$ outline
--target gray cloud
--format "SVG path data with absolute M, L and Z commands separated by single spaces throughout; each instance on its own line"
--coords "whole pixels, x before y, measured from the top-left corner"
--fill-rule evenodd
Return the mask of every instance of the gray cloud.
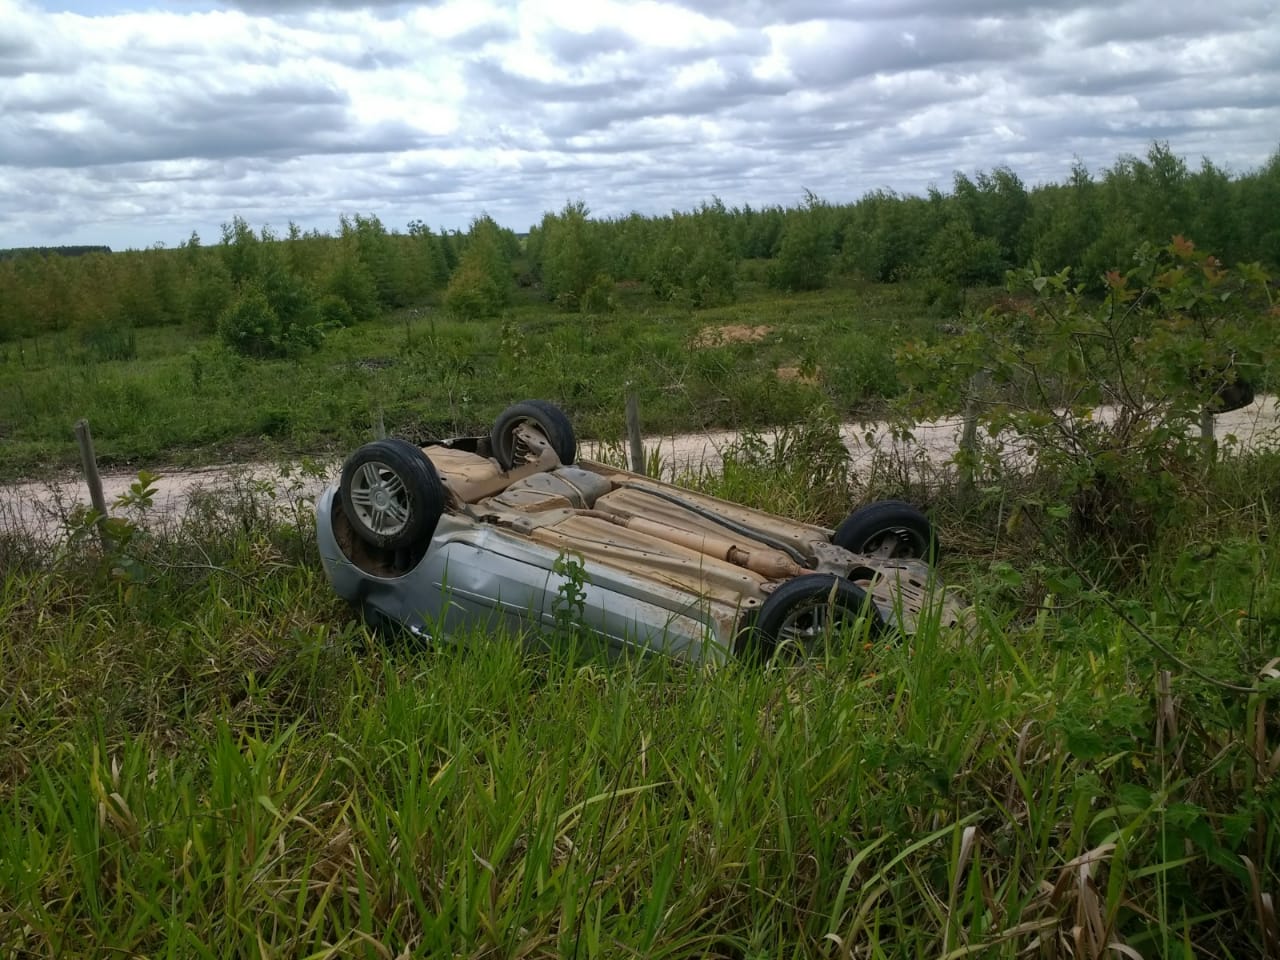
M 466 30 L 449 38 L 449 49 L 456 51 L 478 51 L 491 44 L 516 38 L 517 34 L 510 24 L 489 21 Z
M 1073 72 L 1060 69 L 1034 69 L 1028 78 L 1027 90 L 1038 96 L 1049 97 L 1064 93 L 1085 97 L 1122 95 L 1148 89 L 1177 80 L 1178 73 L 1165 67 L 1144 67 L 1136 69 L 1123 69 L 1107 71 L 1098 71 L 1083 69 Z
M 911 19 L 952 19 L 958 16 L 975 19 L 994 17 L 1021 17 L 1092 8 L 1109 8 L 1115 5 L 1104 0 L 943 0 L 779 0 L 678 0 L 684 7 L 708 15 L 756 25 L 801 23 L 815 20 L 860 22 Z
M 624 129 L 629 122 L 657 118 L 711 118 L 735 114 L 744 109 L 755 111 L 766 109 L 766 100 L 784 96 L 791 88 L 789 84 L 761 80 L 739 72 L 678 91 L 655 91 L 639 88 L 637 95 L 605 102 L 593 102 L 578 110 L 549 118 L 544 128 L 569 149 L 575 149 L 573 139 L 596 133 Z
M 19 10 L 19 15 L 7 17 L 0 21 L 4 23 L 6 33 L 0 36 L 0 77 L 19 77 L 29 74 L 59 74 L 73 72 L 76 68 L 74 50 L 57 37 L 46 32 L 42 35 L 38 21 L 33 18 L 22 16 Z M 0 17 L 4 8 L 0 7 Z
M 1015 20 L 995 26 L 979 21 L 932 19 L 894 21 L 887 29 L 872 29 L 862 24 L 836 25 L 820 40 L 802 45 L 803 59 L 797 66 L 798 77 L 805 84 L 828 86 L 879 73 L 894 73 L 967 64 L 980 64 L 1028 59 L 1042 50 L 1047 41 L 1042 28 L 1031 21 Z
M 366 10 L 377 11 L 389 17 L 399 11 L 418 5 L 414 0 L 224 0 L 228 6 L 264 16 L 286 16 L 304 14 L 317 9 L 338 10 Z
M 1075 38 L 1083 47 L 1111 43 L 1177 38 L 1198 38 L 1254 29 L 1263 26 L 1274 13 L 1274 4 L 1252 0 L 1236 0 L 1236 2 L 1205 4 L 1151 4 L 1130 2 L 1113 8 L 1104 16 L 1083 18 Z
M 1190 159 L 1206 154 L 1225 167 L 1245 170 L 1274 152 L 1280 127 L 1280 12 L 1258 0 L 1221 0 L 1208 9 L 1184 0 L 1122 0 L 1105 4 L 1008 0 L 703 0 L 565 9 L 515 0 L 438 0 L 429 4 L 241 1 L 200 14 L 138 12 L 108 17 L 52 16 L 26 0 L 0 0 L 0 246 L 47 242 L 174 243 L 195 228 L 208 238 L 235 212 L 253 221 L 333 229 L 340 211 L 374 213 L 395 228 L 420 218 L 434 225 L 465 226 L 481 209 L 519 229 L 579 196 L 600 216 L 687 208 L 717 193 L 728 203 L 794 203 L 806 187 L 834 200 L 851 199 L 880 186 L 908 192 L 951 182 L 952 173 L 1010 163 L 1029 182 L 1063 177 L 1075 154 L 1096 170 L 1160 137 Z
M 346 94 L 328 86 L 296 82 L 273 83 L 240 91 L 176 90 L 158 104 L 140 104 L 119 100 L 98 105 L 95 117 L 78 130 L 48 122 L 44 109 L 36 120 L 27 122 L 6 112 L 0 121 L 0 163 L 20 167 L 79 167 L 189 158 L 223 158 L 345 153 L 376 153 L 418 148 L 428 139 L 402 123 L 361 124 L 353 117 Z
M 609 28 L 580 32 L 557 27 L 545 33 L 544 38 L 549 52 L 557 61 L 573 66 L 580 66 L 596 58 L 619 52 L 630 53 L 636 49 L 637 43 L 630 34 L 618 28 Z
M 40 59 L 37 45 L 30 39 L 23 36 L 0 36 L 0 76 L 18 76 L 29 71 Z
M 640 77 L 631 76 L 606 80 L 572 80 L 548 81 L 518 74 L 507 68 L 499 57 L 477 59 L 466 66 L 466 74 L 472 100 L 515 113 L 523 113 L 531 108 L 568 103 L 592 103 L 640 90 L 644 83 Z

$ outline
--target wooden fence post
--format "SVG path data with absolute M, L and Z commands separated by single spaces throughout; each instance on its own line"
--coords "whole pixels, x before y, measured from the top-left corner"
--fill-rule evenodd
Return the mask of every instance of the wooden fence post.
M 99 535 L 104 548 L 110 547 L 110 541 L 105 524 L 108 515 L 101 477 L 96 460 L 90 428 L 87 419 L 82 418 L 75 425 L 74 430 L 78 442 L 83 469 L 88 487 L 92 506 L 99 516 L 98 523 Z
M 962 457 L 960 468 L 960 496 L 967 501 L 971 498 L 975 488 L 975 463 L 978 453 L 977 435 L 978 423 L 978 394 L 986 384 L 987 375 L 985 370 L 980 370 L 971 377 L 969 388 L 969 395 L 966 399 L 963 426 L 959 447 Z
M 1205 405 L 1200 414 L 1200 435 L 1201 443 L 1206 459 L 1216 459 L 1214 447 L 1215 441 L 1215 415 L 1209 407 Z
M 640 425 L 638 398 L 636 391 L 628 384 L 626 399 L 626 426 L 629 440 L 631 468 L 633 472 L 644 475 L 646 471 L 646 465 Z

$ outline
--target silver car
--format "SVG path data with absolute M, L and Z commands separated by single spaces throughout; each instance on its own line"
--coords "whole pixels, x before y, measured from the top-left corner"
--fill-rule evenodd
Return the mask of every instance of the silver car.
M 851 625 L 870 637 L 892 628 L 911 634 L 924 619 L 955 626 L 965 618 L 960 604 L 939 586 L 927 560 L 938 546 L 930 521 L 912 506 L 899 501 L 881 501 L 856 510 L 835 530 L 782 518 L 577 456 L 575 433 L 564 413 L 548 402 L 533 400 L 516 404 L 500 414 L 489 436 L 416 444 L 392 438 L 360 446 L 346 461 L 338 484 L 326 490 L 317 502 L 318 539 L 324 568 L 336 591 L 373 623 L 390 624 L 433 639 L 484 628 L 538 636 L 569 617 L 619 650 L 644 649 L 700 660 L 720 660 L 744 654 L 769 658 L 785 650 L 805 654 Z

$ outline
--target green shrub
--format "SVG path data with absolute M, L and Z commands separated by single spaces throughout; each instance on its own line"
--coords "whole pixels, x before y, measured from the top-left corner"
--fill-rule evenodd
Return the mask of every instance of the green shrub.
M 595 314 L 612 313 L 616 308 L 616 303 L 613 295 L 615 286 L 613 280 L 609 276 L 602 274 L 597 276 L 584 293 L 581 300 L 580 308 L 584 313 Z
M 685 276 L 684 293 L 690 305 L 696 308 L 707 308 L 732 303 L 736 294 L 736 263 L 729 251 L 721 247 L 699 247 L 687 269 Z
M 330 270 L 323 286 L 326 295 L 341 299 L 347 307 L 347 319 L 342 325 L 373 320 L 381 315 L 379 287 L 370 268 L 354 255 L 353 251 L 343 250 Z
M 326 328 L 350 327 L 359 320 L 348 301 L 341 296 L 333 293 L 328 293 L 321 297 L 316 306 L 317 315 L 322 326 Z
M 833 356 L 827 359 L 815 356 L 814 363 L 823 367 L 824 379 L 847 402 L 859 403 L 878 400 L 895 396 L 899 389 L 890 342 L 885 336 L 859 331 L 852 333 L 832 344 Z
M 660 248 L 651 257 L 648 277 L 651 291 L 660 300 L 683 303 L 694 308 L 706 308 L 732 302 L 736 291 L 736 261 L 725 245 L 704 227 L 700 237 L 690 237 L 688 243 L 674 242 Z
M 474 220 L 466 238 L 464 250 L 445 292 L 444 303 L 446 309 L 456 317 L 468 320 L 497 317 L 510 300 L 513 283 L 509 250 L 512 235 L 498 226 L 491 218 L 485 216 Z
M 899 376 L 911 386 L 912 419 L 951 415 L 968 404 L 988 437 L 975 452 L 984 473 L 997 482 L 1022 468 L 1008 465 L 1007 437 L 1018 437 L 1033 453 L 1042 496 L 1033 511 L 1044 528 L 1125 556 L 1144 549 L 1161 529 L 1185 522 L 1201 508 L 1206 472 L 1215 469 L 1217 449 L 1195 437 L 1202 419 L 1239 380 L 1252 382 L 1280 356 L 1266 273 L 1256 264 L 1232 272 L 1179 236 L 1167 247 L 1140 247 L 1134 268 L 1105 274 L 1108 296 L 1100 302 L 1085 296 L 1085 287 L 1072 281 L 1069 269 L 1047 276 L 1035 265 L 1012 276 L 1016 287 L 1035 299 L 967 316 L 964 331 L 929 346 L 908 342 L 898 353 Z
M 132 326 L 101 322 L 82 331 L 80 339 L 88 357 L 100 361 L 120 361 L 136 359 L 137 354 L 136 334 Z
M 507 296 L 500 281 L 487 271 L 479 260 L 471 257 L 469 252 L 463 258 L 445 291 L 444 306 L 451 314 L 462 319 L 472 320 L 497 317 L 507 303 Z
M 587 219 L 589 212 L 585 204 L 580 201 L 568 204 L 558 216 L 547 214 L 543 219 L 538 251 L 541 277 L 547 295 L 563 309 L 572 312 L 591 309 L 586 306 L 585 299 L 589 289 L 598 282 L 603 264 L 603 252 L 598 239 L 592 236 L 592 224 Z
M 230 304 L 235 295 L 230 272 L 221 259 L 205 256 L 194 269 L 195 274 L 188 303 L 188 318 L 204 332 L 213 332 L 217 330 L 218 320 Z
M 219 320 L 218 331 L 221 338 L 231 349 L 245 356 L 261 358 L 276 358 L 296 355 L 318 347 L 322 339 L 322 331 L 318 323 L 297 317 L 285 319 L 271 303 L 265 291 L 254 282 L 243 289 Z
M 830 211 L 825 205 L 810 193 L 803 209 L 791 212 L 787 219 L 778 256 L 768 273 L 769 286 L 787 291 L 805 291 L 821 289 L 826 286 L 832 263 L 834 248 Z
M 657 251 L 652 255 L 648 275 L 648 282 L 653 295 L 660 301 L 671 301 L 677 298 L 683 286 L 683 273 L 686 256 L 682 247 L 673 244 Z

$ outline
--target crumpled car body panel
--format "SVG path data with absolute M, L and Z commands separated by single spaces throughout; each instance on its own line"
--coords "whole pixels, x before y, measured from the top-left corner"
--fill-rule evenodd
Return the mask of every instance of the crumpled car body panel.
M 453 499 L 424 549 L 399 559 L 376 556 L 353 535 L 336 486 L 324 491 L 317 503 L 317 533 L 323 566 L 337 593 L 373 620 L 392 623 L 433 639 L 486 630 L 535 636 L 557 624 L 567 577 L 555 569 L 563 554 L 582 559 L 581 605 L 573 618 L 616 650 L 654 651 L 698 661 L 722 661 L 734 655 L 737 637 L 777 584 L 799 573 L 823 572 L 862 579 L 885 620 L 910 634 L 924 615 L 949 623 L 961 623 L 963 612 L 923 561 L 860 556 L 831 544 L 832 530 L 794 521 L 598 463 L 554 464 L 505 485 L 498 465 L 475 451 L 484 441 L 466 438 L 423 447 Z

